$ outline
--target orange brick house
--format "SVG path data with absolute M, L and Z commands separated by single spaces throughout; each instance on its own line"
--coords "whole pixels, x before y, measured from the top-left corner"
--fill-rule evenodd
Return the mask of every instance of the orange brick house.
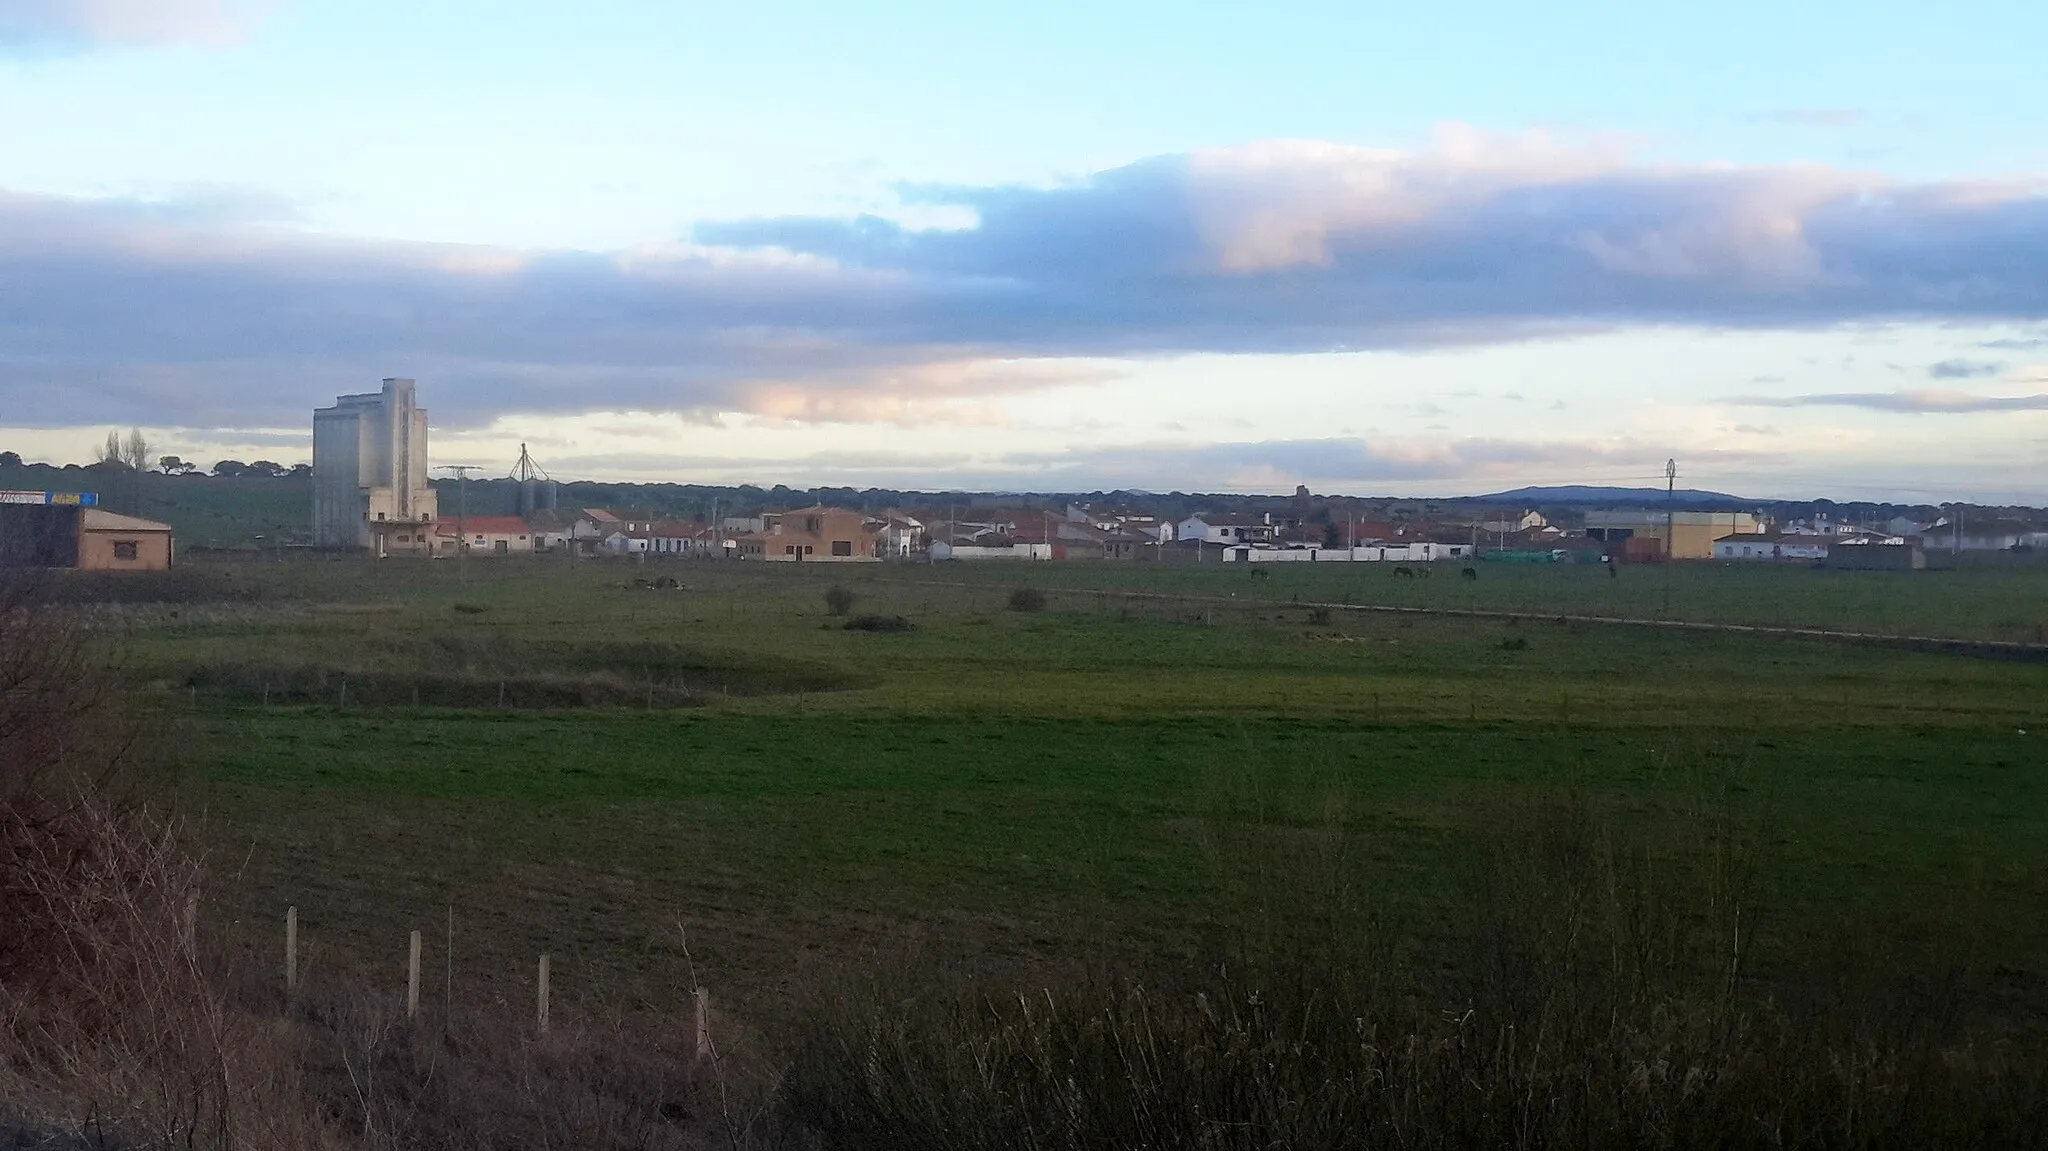
M 883 532 L 859 511 L 821 506 L 763 515 L 763 531 L 742 535 L 735 541 L 738 558 L 782 562 L 879 562 L 883 552 Z

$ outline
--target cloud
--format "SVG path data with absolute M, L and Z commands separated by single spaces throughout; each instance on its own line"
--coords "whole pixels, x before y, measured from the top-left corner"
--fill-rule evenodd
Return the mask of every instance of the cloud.
M 1984 396 L 1954 391 L 1929 389 L 1871 393 L 1834 393 L 1797 395 L 1785 397 L 1741 396 L 1727 398 L 1721 402 L 1743 406 L 1781 408 L 1820 406 L 1855 407 L 1878 411 L 1919 414 L 1966 413 L 2048 410 L 2048 394 L 2011 397 Z
M 1007 473 L 1025 476 L 1040 490 L 1087 490 L 1107 484 L 1159 487 L 1180 484 L 1197 475 L 1210 490 L 1277 490 L 1303 483 L 1337 489 L 1368 490 L 1374 485 L 1440 481 L 1453 486 L 1490 480 L 1621 470 L 1646 474 L 1661 469 L 1666 448 L 1625 441 L 1585 440 L 1529 441 L 1479 437 L 1408 438 L 1381 443 L 1350 437 L 1187 444 L 1143 443 L 1050 452 L 1006 454 L 981 475 L 995 481 Z M 1777 459 L 1775 454 L 1725 449 L 1690 453 L 1699 462 Z
M 290 229 L 290 207 L 214 189 L 164 201 L 87 201 L 0 193 L 0 368 L 12 419 L 47 427 L 99 423 L 289 426 L 310 406 L 393 373 L 421 378 L 438 422 L 469 427 L 506 413 L 755 411 L 795 420 L 976 421 L 991 397 L 1086 380 L 1103 363 L 1131 357 L 1468 346 L 1636 326 L 1809 327 L 1908 319 L 2030 321 L 2048 316 L 2048 195 L 2037 185 L 1908 184 L 1810 164 L 1765 167 L 1645 165 L 1614 146 L 1455 132 L 1414 153 L 1290 141 L 1148 159 L 1055 187 L 907 187 L 905 198 L 972 226 L 916 229 L 873 217 L 757 219 L 704 223 L 689 239 L 612 252 L 535 251 L 346 239 Z
M 1149 442 L 1042 451 L 961 451 L 929 453 L 834 450 L 801 454 L 773 460 L 660 453 L 634 453 L 566 458 L 550 462 L 567 471 L 641 477 L 689 475 L 772 476 L 789 483 L 943 487 L 1004 491 L 1104 490 L 1131 487 L 1163 491 L 1194 484 L 1206 491 L 1286 491 L 1300 482 L 1327 489 L 1367 489 L 1429 482 L 1453 489 L 1500 479 L 1518 480 L 1533 468 L 1577 475 L 1589 468 L 1627 468 L 1647 474 L 1661 466 L 1661 452 L 1636 445 L 1572 441 L 1547 442 L 1448 438 L 1378 446 L 1356 436 L 1199 444 Z M 1718 453 L 1723 458 L 1752 453 Z
M 2034 338 L 2006 338 L 1981 342 L 1978 346 L 1988 349 L 2011 351 L 2034 351 L 2048 348 L 2048 339 Z
M 244 36 L 263 5 L 259 0 L 0 0 L 0 44 L 53 45 L 57 46 L 142 45 L 187 42 L 215 44 L 233 42 Z
M 1968 379 L 1996 375 L 2003 368 L 2003 364 L 1955 359 L 1947 359 L 1928 366 L 1927 373 L 1930 377 L 1938 379 Z

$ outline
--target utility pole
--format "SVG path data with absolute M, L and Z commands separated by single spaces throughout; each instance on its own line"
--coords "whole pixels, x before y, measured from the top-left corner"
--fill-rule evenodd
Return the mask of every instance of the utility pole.
M 1670 613 L 1671 586 L 1672 576 L 1671 567 L 1675 560 L 1675 485 L 1676 469 L 1675 458 L 1667 460 L 1666 474 L 1667 482 L 1667 527 L 1665 541 L 1666 576 L 1664 581 L 1663 614 L 1668 617 Z
M 469 540 L 466 528 L 467 496 L 467 476 L 470 471 L 483 469 L 481 465 L 439 465 L 438 470 L 454 471 L 459 478 L 458 521 L 458 580 L 466 582 L 466 554 L 469 549 Z

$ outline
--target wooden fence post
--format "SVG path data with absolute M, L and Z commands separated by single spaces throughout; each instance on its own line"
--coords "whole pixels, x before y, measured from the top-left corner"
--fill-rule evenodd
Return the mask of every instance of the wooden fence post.
M 285 940 L 285 974 L 286 988 L 288 996 L 295 996 L 298 990 L 297 937 L 297 914 L 295 905 L 288 907 L 286 919 Z
M 418 1013 L 420 988 L 422 941 L 420 932 L 416 929 L 410 932 L 408 966 L 407 1016 L 408 1020 L 415 1019 Z
M 550 960 L 548 955 L 543 954 L 539 957 L 537 999 L 537 1025 L 540 1033 L 545 1034 L 549 1027 Z
M 693 997 L 696 1033 L 695 1040 L 695 1058 L 700 1062 L 710 1057 L 712 1053 L 708 997 L 707 989 L 698 986 L 693 992 Z

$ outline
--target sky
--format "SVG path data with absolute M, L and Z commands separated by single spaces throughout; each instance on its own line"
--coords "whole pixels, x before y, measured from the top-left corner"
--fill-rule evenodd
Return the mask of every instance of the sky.
M 510 471 L 522 442 L 557 477 L 872 486 L 1456 494 L 1548 483 L 1653 483 L 1676 458 L 1683 485 L 1767 497 L 2048 503 L 2048 113 L 2036 60 L 2048 6 L 2017 0 L 1902 3 L 1467 0 L 1442 4 L 882 3 L 467 0 L 0 0 L 0 451 L 84 460 L 109 429 L 135 427 L 185 459 L 308 459 L 311 409 L 407 375 L 432 414 L 434 460 Z

